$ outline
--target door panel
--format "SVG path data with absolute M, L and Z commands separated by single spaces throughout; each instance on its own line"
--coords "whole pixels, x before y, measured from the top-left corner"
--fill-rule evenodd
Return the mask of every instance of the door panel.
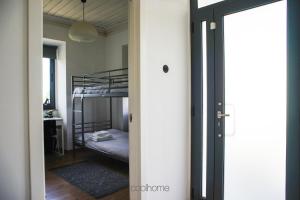
M 204 199 L 209 200 L 264 200 L 268 199 L 285 200 L 286 107 L 286 8 L 286 2 L 274 0 L 228 0 L 204 8 L 193 10 L 192 19 L 194 25 L 192 29 L 192 102 L 193 107 L 192 130 L 192 183 L 194 199 L 200 200 Z M 227 118 L 225 114 L 230 114 Z
M 286 16 L 286 7 L 284 1 L 275 3 L 233 14 L 224 16 L 224 62 L 225 82 L 224 86 L 225 96 L 225 112 L 231 115 L 225 119 L 224 156 L 224 199 L 227 200 L 264 200 L 268 199 L 277 200 L 283 200 L 285 197 L 285 160 L 286 138 Z

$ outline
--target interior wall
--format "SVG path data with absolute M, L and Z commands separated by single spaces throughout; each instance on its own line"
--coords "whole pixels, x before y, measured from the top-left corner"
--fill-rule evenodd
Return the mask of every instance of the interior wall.
M 64 128 L 63 126 L 64 132 L 65 133 L 67 133 L 67 94 L 66 65 L 66 43 L 64 42 L 59 42 L 61 43 L 57 45 L 58 47 L 57 52 L 56 71 L 56 82 L 55 87 L 56 85 L 56 91 L 57 95 L 56 96 L 56 100 L 57 108 L 61 117 L 63 120 Z
M 122 58 L 122 46 L 128 44 L 128 30 L 122 30 L 124 31 L 109 34 L 105 39 L 105 65 L 107 69 L 116 69 L 121 68 L 123 67 Z
M 169 191 L 165 192 L 142 192 L 142 200 L 164 200 L 168 199 L 177 200 L 190 199 L 190 108 L 190 43 L 189 0 L 140 0 L 140 93 L 141 111 L 140 115 L 141 131 L 141 179 L 142 185 L 153 185 L 151 186 L 164 185 L 169 186 Z M 169 73 L 164 73 L 162 69 L 163 65 L 169 65 Z
M 122 66 L 124 65 L 123 60 L 123 52 L 122 50 L 124 45 L 128 45 L 128 30 L 124 30 L 120 32 L 116 32 L 109 35 L 105 38 L 105 65 L 107 69 L 118 69 L 128 67 L 128 65 L 126 66 Z M 112 109 L 113 113 L 113 128 L 115 128 L 121 130 L 128 131 L 128 120 L 126 121 L 126 117 L 128 119 L 127 114 L 123 112 L 127 110 L 123 108 L 123 102 L 127 102 L 121 98 L 113 98 L 112 105 L 113 105 Z
M 71 76 L 76 75 L 80 75 L 88 73 L 93 73 L 97 71 L 101 71 L 105 69 L 105 38 L 100 35 L 95 43 L 80 43 L 71 41 L 68 37 L 68 33 L 69 27 L 51 23 L 44 22 L 44 28 L 43 30 L 45 38 L 64 41 L 66 42 L 66 91 L 67 113 L 67 128 L 66 149 L 68 150 L 72 149 L 72 101 Z M 104 103 L 97 103 L 97 108 L 92 106 L 96 104 L 96 99 L 87 99 L 85 112 L 86 112 L 86 121 L 93 121 L 97 118 L 98 120 L 102 119 L 106 119 L 107 109 Z M 76 119 L 80 119 L 79 115 Z
M 28 51 L 27 40 L 28 23 L 27 18 L 27 0 L 2 0 L 0 7 L 0 26 L 4 28 L 0 28 L 0 58 L 1 62 L 0 73 L 0 80 L 2 96 L 0 99 L 0 112 L 1 110 L 0 121 L 1 128 L 0 139 L 0 199 L 11 200 L 23 199 L 25 200 L 30 199 L 29 164 L 29 148 L 28 115 L 28 94 L 27 83 L 28 79 L 27 62 L 27 55 Z

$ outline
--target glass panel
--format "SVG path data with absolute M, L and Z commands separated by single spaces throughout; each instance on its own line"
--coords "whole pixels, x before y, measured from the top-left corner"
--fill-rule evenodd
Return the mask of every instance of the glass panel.
M 206 197 L 206 184 L 207 164 L 207 31 L 206 33 L 207 26 L 206 28 L 207 24 L 204 20 L 204 22 L 202 22 L 202 65 L 203 74 L 202 72 L 203 90 L 202 89 L 203 97 L 203 119 L 202 123 L 203 125 L 203 129 L 202 136 L 203 134 L 202 141 L 202 197 Z
M 43 58 L 43 71 L 42 69 L 43 73 L 43 103 L 45 103 L 48 98 L 49 102 L 47 104 L 51 103 L 50 102 L 50 59 L 48 58 Z
M 234 115 L 234 119 L 226 120 L 225 155 L 225 175 L 224 200 L 285 200 L 285 194 L 286 124 L 286 70 L 286 2 L 278 2 L 272 4 L 226 16 L 224 18 L 225 50 L 225 96 L 226 112 Z
M 225 0 L 198 0 L 198 8 L 200 8 L 213 4 L 223 1 Z

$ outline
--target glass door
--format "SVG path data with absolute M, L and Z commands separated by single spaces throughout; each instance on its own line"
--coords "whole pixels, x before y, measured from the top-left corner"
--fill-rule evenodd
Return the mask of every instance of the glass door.
M 200 0 L 193 0 L 192 19 L 192 154 L 192 199 L 197 200 L 285 200 L 286 172 L 286 138 L 287 86 L 287 27 L 287 11 L 286 0 L 213 0 L 207 3 Z
M 216 141 L 218 145 L 216 159 L 217 164 L 216 183 L 223 192 L 216 196 L 215 200 L 285 200 L 286 130 L 286 96 L 287 91 L 286 30 L 286 1 L 280 1 L 264 5 L 252 5 L 251 9 L 240 9 L 233 10 L 234 4 L 229 9 L 229 4 L 214 8 L 216 23 L 221 25 L 216 29 L 216 71 L 217 75 L 216 120 Z

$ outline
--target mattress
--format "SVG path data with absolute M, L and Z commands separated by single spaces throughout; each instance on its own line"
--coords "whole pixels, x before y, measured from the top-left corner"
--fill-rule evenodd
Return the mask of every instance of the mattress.
M 127 83 L 122 83 L 124 84 L 114 84 L 110 90 L 108 89 L 109 87 L 108 85 L 104 85 L 92 87 L 85 87 L 87 88 L 80 87 L 76 87 L 73 92 L 74 97 L 75 96 L 79 96 L 83 95 L 87 97 L 90 96 L 101 96 L 101 95 L 105 96 L 106 94 L 121 93 L 128 93 L 128 87 Z
M 104 153 L 109 156 L 113 158 L 127 162 L 128 162 L 129 158 L 129 153 L 128 136 L 128 132 L 124 132 L 116 129 L 109 129 L 108 132 L 112 135 L 113 139 L 107 141 L 95 142 L 89 139 L 92 133 L 85 133 L 85 147 Z M 82 141 L 81 133 L 77 135 L 79 136 L 75 138 L 79 141 Z

